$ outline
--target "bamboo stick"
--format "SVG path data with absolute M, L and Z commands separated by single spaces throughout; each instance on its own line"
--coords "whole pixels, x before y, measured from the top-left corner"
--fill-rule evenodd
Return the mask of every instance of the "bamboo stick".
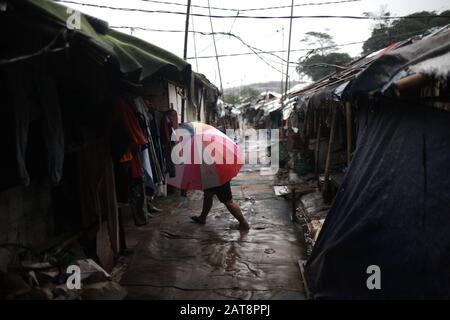
M 328 147 L 326 160 L 325 171 L 325 179 L 324 184 L 323 193 L 326 193 L 328 189 L 330 173 L 331 155 L 332 146 L 334 141 L 335 132 L 335 128 L 337 108 L 336 107 L 332 107 L 332 116 L 330 134 Z
M 320 116 L 319 115 L 317 116 L 318 122 L 316 139 L 315 154 L 315 173 L 317 179 L 319 170 L 318 165 L 319 167 L 319 158 L 320 144 L 321 126 L 320 120 Z
M 408 89 L 415 88 L 419 87 L 423 85 L 428 81 L 429 81 L 429 77 L 426 75 L 419 73 L 417 74 L 411 75 L 409 76 L 394 82 L 394 91 L 397 96 L 400 96 L 402 92 Z

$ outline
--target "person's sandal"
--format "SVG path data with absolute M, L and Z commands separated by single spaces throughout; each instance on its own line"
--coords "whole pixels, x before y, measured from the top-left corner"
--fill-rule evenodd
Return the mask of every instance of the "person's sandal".
M 191 219 L 196 223 L 204 225 L 206 223 L 205 221 L 200 219 L 199 217 L 195 216 L 191 217 Z

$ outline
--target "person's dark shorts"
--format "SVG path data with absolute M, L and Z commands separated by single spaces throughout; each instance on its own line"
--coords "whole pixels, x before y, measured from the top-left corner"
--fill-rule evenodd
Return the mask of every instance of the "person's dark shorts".
M 231 190 L 230 181 L 229 181 L 224 184 L 220 186 L 207 189 L 203 191 L 208 192 L 215 194 L 218 198 L 220 202 L 224 203 L 228 202 L 232 200 L 232 194 Z

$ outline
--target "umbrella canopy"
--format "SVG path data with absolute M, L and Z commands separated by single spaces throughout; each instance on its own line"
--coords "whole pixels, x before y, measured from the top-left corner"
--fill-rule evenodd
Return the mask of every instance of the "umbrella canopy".
M 198 122 L 191 122 L 181 124 L 175 135 L 177 143 L 172 150 L 172 160 L 175 164 L 176 170 L 176 175 L 174 178 L 168 177 L 167 183 L 181 189 L 192 189 L 203 190 L 222 185 L 237 175 L 243 164 L 243 157 L 240 149 L 233 140 L 217 129 L 209 125 Z

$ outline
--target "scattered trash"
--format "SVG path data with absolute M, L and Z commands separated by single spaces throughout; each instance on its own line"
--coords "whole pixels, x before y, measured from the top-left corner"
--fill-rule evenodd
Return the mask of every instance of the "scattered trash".
M 256 203 L 256 199 L 255 201 L 254 197 L 250 196 L 246 196 L 244 199 L 246 201 L 250 201 L 252 204 Z
M 271 248 L 268 248 L 264 250 L 264 253 L 268 254 L 272 254 L 275 253 L 275 250 Z
M 59 244 L 57 248 L 48 248 L 43 252 L 37 252 L 30 249 L 11 245 L 0 247 L 0 299 L 43 300 L 71 300 L 94 299 L 124 299 L 128 292 L 116 282 L 112 281 L 111 275 L 92 259 L 87 258 L 80 244 L 76 241 Z M 72 274 L 68 274 L 68 266 L 78 265 L 80 274 L 80 289 L 70 289 L 66 282 Z
M 85 286 L 81 295 L 81 298 L 85 300 L 123 300 L 127 295 L 127 290 L 121 286 L 117 283 L 112 281 L 106 281 L 87 285 Z
M 276 196 L 282 196 L 287 194 L 291 192 L 290 191 L 287 186 L 273 186 L 274 192 Z

